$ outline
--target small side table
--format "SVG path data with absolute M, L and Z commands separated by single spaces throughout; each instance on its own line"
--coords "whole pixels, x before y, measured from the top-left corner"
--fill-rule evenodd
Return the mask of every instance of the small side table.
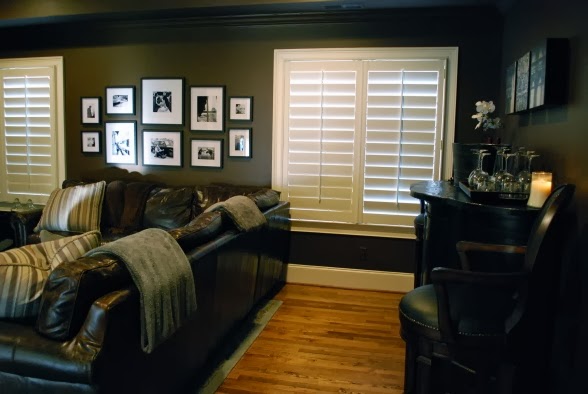
M 23 205 L 23 208 L 13 209 L 13 203 L 0 201 L 0 242 L 5 249 L 11 247 L 18 246 L 22 246 L 23 242 L 19 238 L 15 231 L 13 224 L 15 217 L 22 214 L 28 215 L 33 214 L 33 215 L 42 213 L 43 206 L 35 204 L 34 209 Z

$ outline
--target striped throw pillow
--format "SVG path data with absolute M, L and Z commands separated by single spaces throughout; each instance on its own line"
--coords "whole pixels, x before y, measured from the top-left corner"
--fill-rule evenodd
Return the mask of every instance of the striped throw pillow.
M 93 231 L 88 233 L 37 244 L 28 245 L 0 253 L 0 318 L 23 319 L 33 317 L 38 314 L 43 288 L 51 271 L 61 263 L 74 260 L 82 256 L 90 250 L 100 245 L 101 241 L 101 235 L 99 231 Z
M 63 189 L 57 189 L 52 192 L 43 210 L 41 218 L 34 230 L 37 234 L 40 230 L 57 231 L 65 231 L 82 233 L 100 229 L 100 223 L 106 183 L 105 181 L 100 181 L 95 183 L 70 187 Z

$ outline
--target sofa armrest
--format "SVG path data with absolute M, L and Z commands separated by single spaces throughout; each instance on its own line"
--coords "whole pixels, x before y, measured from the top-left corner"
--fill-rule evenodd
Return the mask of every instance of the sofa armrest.
M 39 313 L 36 324 L 36 329 L 40 334 L 55 340 L 66 340 L 71 338 L 78 332 L 94 302 L 101 297 L 113 291 L 124 288 L 133 282 L 127 268 L 115 258 L 104 254 L 99 254 L 91 257 L 82 257 L 76 260 L 60 264 L 50 274 L 43 291 Z
M 10 222 L 14 232 L 15 240 L 15 246 L 18 247 L 26 245 L 28 236 L 33 233 L 33 229 L 38 223 L 42 215 L 43 209 L 33 209 L 19 212 L 15 212 L 11 215 Z
M 107 294 L 94 301 L 82 326 L 77 334 L 68 344 L 69 350 L 77 354 L 90 352 L 97 355 L 104 344 L 111 320 L 114 320 L 114 315 L 121 315 L 125 314 L 127 308 L 125 304 L 129 306 L 138 301 L 138 295 L 137 291 L 130 288 L 117 290 Z

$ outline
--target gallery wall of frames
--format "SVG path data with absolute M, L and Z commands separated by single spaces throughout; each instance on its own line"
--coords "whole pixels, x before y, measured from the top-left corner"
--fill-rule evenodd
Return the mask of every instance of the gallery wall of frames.
M 185 78 L 147 78 L 141 78 L 139 94 L 135 85 L 107 86 L 103 97 L 80 97 L 80 111 L 82 128 L 81 135 L 81 150 L 84 155 L 93 156 L 104 155 L 106 165 L 139 164 L 139 155 L 143 166 L 182 167 L 186 165 L 193 167 L 223 168 L 223 160 L 226 152 L 227 157 L 239 159 L 252 157 L 253 96 L 227 96 L 227 86 L 186 86 Z M 186 161 L 182 156 L 186 121 L 189 127 L 189 157 Z M 140 110 L 140 123 L 137 115 Z

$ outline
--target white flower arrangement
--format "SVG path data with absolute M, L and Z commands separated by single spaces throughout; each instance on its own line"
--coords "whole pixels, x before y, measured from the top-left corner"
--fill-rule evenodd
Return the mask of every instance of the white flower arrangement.
M 481 127 L 485 132 L 489 129 L 499 129 L 502 125 L 500 117 L 491 117 L 491 115 L 495 110 L 495 106 L 493 101 L 479 101 L 475 103 L 477 113 L 471 116 L 473 119 L 477 119 L 478 123 L 475 128 L 476 129 Z

